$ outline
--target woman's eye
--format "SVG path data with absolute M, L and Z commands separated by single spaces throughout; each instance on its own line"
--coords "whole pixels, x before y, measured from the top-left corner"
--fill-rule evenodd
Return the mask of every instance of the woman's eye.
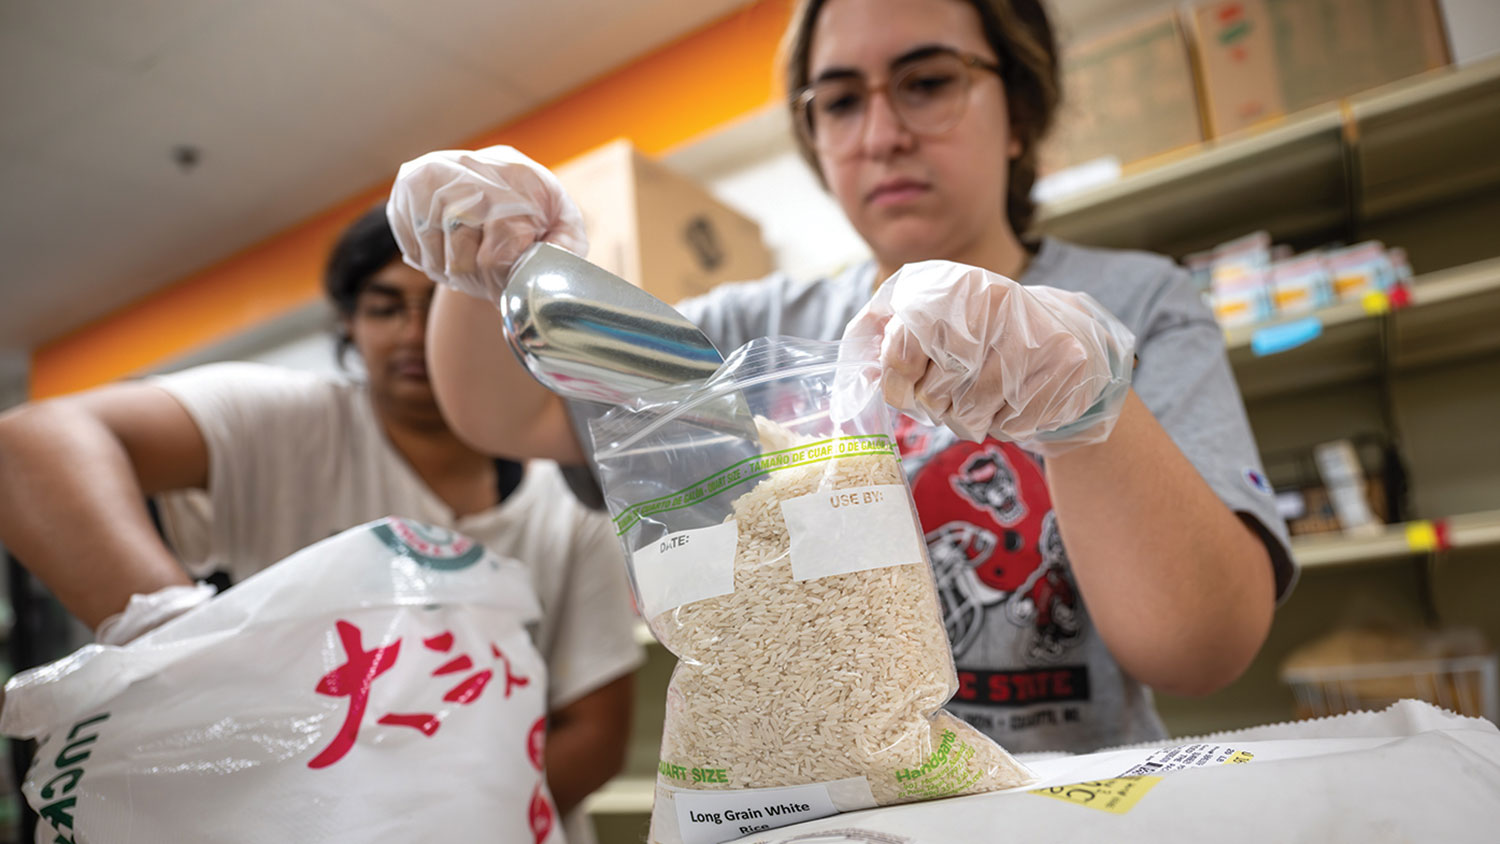
M 915 77 L 906 81 L 905 87 L 912 93 L 923 96 L 932 96 L 942 93 L 953 85 L 956 78 L 950 74 L 930 74 Z
M 397 316 L 401 310 L 399 306 L 385 305 L 383 306 L 367 306 L 363 309 L 363 313 L 368 317 L 378 319 L 388 319 Z
M 857 111 L 861 104 L 861 97 L 855 93 L 849 92 L 818 99 L 818 109 L 820 113 L 833 117 L 846 116 L 853 112 Z

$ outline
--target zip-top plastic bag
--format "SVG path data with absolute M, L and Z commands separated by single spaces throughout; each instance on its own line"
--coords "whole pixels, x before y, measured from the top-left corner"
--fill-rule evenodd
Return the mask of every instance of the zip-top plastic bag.
M 36 841 L 102 844 L 343 842 L 473 840 L 561 844 L 563 835 L 543 774 L 547 680 L 545 666 L 526 629 L 541 613 L 522 564 L 488 555 L 480 544 L 448 531 L 392 517 L 352 529 L 300 551 L 124 646 L 88 645 L 63 660 L 19 674 L 7 683 L 0 732 L 40 740 L 22 791 L 41 817 Z
M 711 844 L 763 829 L 867 807 L 989 791 L 1027 783 L 1032 775 L 993 741 L 942 709 L 958 685 L 926 551 L 890 428 L 891 414 L 874 383 L 880 367 L 839 344 L 767 337 L 736 351 L 708 383 L 655 391 L 591 423 L 594 454 L 615 525 L 625 544 L 637 601 L 654 635 L 680 659 L 669 686 L 650 839 L 661 844 Z

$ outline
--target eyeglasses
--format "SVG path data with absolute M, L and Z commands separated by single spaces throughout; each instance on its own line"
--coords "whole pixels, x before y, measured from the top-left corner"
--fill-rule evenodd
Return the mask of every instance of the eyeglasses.
M 854 147 L 861 138 L 873 94 L 884 89 L 891 109 L 902 126 L 916 135 L 940 135 L 957 125 L 965 113 L 974 70 L 982 70 L 1001 75 L 1001 66 L 976 55 L 941 48 L 898 62 L 884 85 L 869 84 L 862 75 L 853 73 L 836 75 L 812 83 L 797 91 L 792 102 L 798 130 L 810 145 L 824 153 L 843 153 Z
M 360 294 L 356 302 L 355 314 L 373 328 L 380 329 L 404 328 L 415 318 L 425 324 L 431 308 L 432 295 L 407 297 L 381 293 Z

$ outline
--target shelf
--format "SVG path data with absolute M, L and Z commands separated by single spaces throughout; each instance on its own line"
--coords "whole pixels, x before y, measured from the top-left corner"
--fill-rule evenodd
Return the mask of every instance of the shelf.
M 1341 143 L 1342 117 L 1336 104 L 1310 110 L 1274 128 L 1228 141 L 1212 141 L 1156 167 L 1128 175 L 1115 183 L 1049 203 L 1042 208 L 1037 222 L 1043 232 L 1069 240 L 1103 247 L 1142 248 L 1174 255 L 1204 249 L 1262 227 L 1281 240 L 1305 232 L 1336 228 L 1346 219 L 1349 206 Z
M 1391 356 L 1395 369 L 1406 370 L 1500 350 L 1500 262 L 1498 258 L 1420 277 L 1412 289 L 1412 301 L 1409 307 L 1392 312 Z
M 1203 249 L 1258 229 L 1268 230 L 1277 241 L 1294 241 L 1304 237 L 1355 236 L 1362 222 L 1500 186 L 1500 158 L 1493 153 L 1500 144 L 1500 58 L 1457 68 L 1444 68 L 1343 100 L 1306 110 L 1273 126 L 1205 142 L 1117 182 L 1046 204 L 1037 217 L 1043 232 L 1090 245 L 1151 250 L 1177 256 Z
M 1357 127 L 1359 214 L 1362 219 L 1373 219 L 1500 185 L 1500 159 L 1495 152 L 1500 133 L 1500 61 L 1490 60 L 1459 70 L 1444 68 L 1350 98 L 1350 116 Z
M 583 808 L 589 815 L 612 815 L 649 814 L 653 806 L 655 783 L 654 778 L 638 777 L 617 777 L 584 799 Z
M 1372 313 L 1360 302 L 1345 302 L 1309 314 L 1290 317 L 1255 326 L 1226 330 L 1228 355 L 1243 397 L 1248 401 L 1373 377 L 1385 366 L 1398 372 L 1500 350 L 1500 269 L 1500 259 L 1493 259 L 1417 277 L 1411 284 L 1409 305 L 1384 313 Z M 1257 331 L 1315 316 L 1322 324 L 1322 334 L 1308 343 L 1279 353 L 1257 357 L 1250 344 Z
M 1379 532 L 1368 535 L 1318 534 L 1293 538 L 1291 546 L 1293 557 L 1302 569 L 1352 564 L 1407 557 L 1432 551 L 1433 523 L 1426 520 L 1381 526 Z M 1488 511 L 1451 517 L 1445 520 L 1448 548 L 1454 549 L 1500 545 L 1500 511 Z

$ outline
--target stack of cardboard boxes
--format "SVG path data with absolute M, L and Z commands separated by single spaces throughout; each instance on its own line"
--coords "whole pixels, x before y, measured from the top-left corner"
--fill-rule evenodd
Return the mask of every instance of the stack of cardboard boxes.
M 1043 170 L 1050 173 L 1109 155 L 1125 166 L 1141 162 L 1273 121 L 1299 111 L 1448 64 L 1450 54 L 1436 0 L 1215 0 L 1196 4 L 1185 12 L 1168 11 L 1109 35 L 1068 46 L 1063 55 L 1064 110 L 1043 154 Z
M 715 199 L 702 186 L 639 153 L 628 141 L 618 140 L 556 167 L 556 175 L 582 211 L 590 241 L 589 260 L 670 303 L 701 294 L 720 282 L 754 280 L 772 271 L 771 255 L 763 244 L 758 224 Z

